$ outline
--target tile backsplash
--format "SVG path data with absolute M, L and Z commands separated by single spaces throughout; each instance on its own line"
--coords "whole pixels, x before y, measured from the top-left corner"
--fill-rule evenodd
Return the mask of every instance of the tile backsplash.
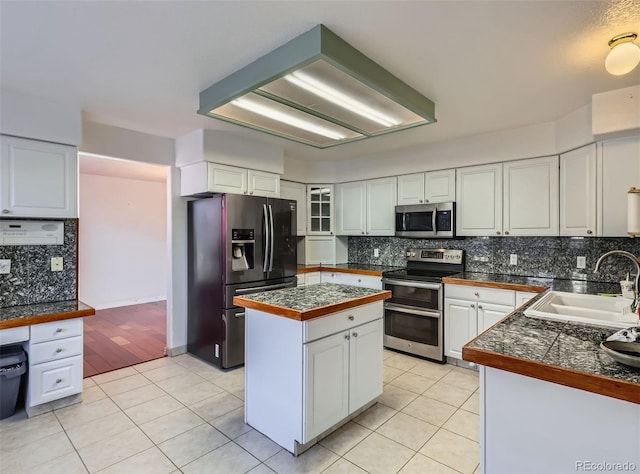
M 458 239 L 411 239 L 392 237 L 348 237 L 348 258 L 350 263 L 405 266 L 404 252 L 408 248 L 452 248 L 465 250 L 465 271 L 580 280 L 618 282 L 628 272 L 635 273 L 635 268 L 631 261 L 622 257 L 610 257 L 604 261 L 599 274 L 594 274 L 593 269 L 598 258 L 606 252 L 614 249 L 625 250 L 635 255 L 640 255 L 640 239 L 624 238 L 541 237 L 469 237 Z M 577 269 L 577 256 L 586 256 L 586 269 Z M 510 265 L 510 254 L 517 254 L 517 265 Z M 379 257 L 373 257 L 375 248 L 379 249 Z
M 0 259 L 11 259 L 11 270 L 9 274 L 0 274 L 0 307 L 4 307 L 76 299 L 77 265 L 77 219 L 65 219 L 64 224 L 64 245 L 32 245 L 0 246 Z M 63 257 L 63 271 L 51 272 L 51 257 Z

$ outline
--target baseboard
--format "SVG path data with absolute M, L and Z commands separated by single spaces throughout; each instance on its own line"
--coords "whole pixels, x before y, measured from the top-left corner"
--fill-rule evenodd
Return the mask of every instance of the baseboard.
M 166 294 L 161 296 L 156 296 L 141 298 L 137 298 L 133 299 L 116 301 L 103 303 L 99 304 L 92 304 L 82 300 L 88 304 L 89 304 L 97 310 L 107 309 L 133 305 L 163 301 L 167 299 Z
M 185 345 L 172 348 L 166 348 L 166 352 L 168 357 L 174 357 L 179 355 L 184 354 L 187 352 L 187 347 L 188 346 Z

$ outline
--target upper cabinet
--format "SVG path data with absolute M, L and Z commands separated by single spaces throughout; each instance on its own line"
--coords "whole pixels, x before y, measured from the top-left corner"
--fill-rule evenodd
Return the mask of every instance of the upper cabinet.
M 559 174 L 558 156 L 548 157 L 461 168 L 457 170 L 456 196 L 457 222 L 457 236 L 521 235 L 558 235 L 558 220 L 559 198 L 558 192 Z
M 312 235 L 333 235 L 334 231 L 334 184 L 312 184 L 307 186 L 307 234 Z
M 435 203 L 455 201 L 455 169 L 444 170 L 431 172 L 403 175 L 398 177 L 398 193 L 397 204 L 402 205 L 428 203 Z
M 592 144 L 560 155 L 560 236 L 591 236 L 596 235 L 596 145 Z
M 280 197 L 285 199 L 296 200 L 297 202 L 297 236 L 304 236 L 306 233 L 306 185 L 299 183 L 290 181 L 280 180 Z
M 503 226 L 505 235 L 536 236 L 548 235 L 557 236 L 559 232 L 559 171 L 558 156 L 505 162 L 503 166 Z
M 597 172 L 597 195 L 598 235 L 605 237 L 628 237 L 627 230 L 627 193 L 631 187 L 640 187 L 640 137 L 636 136 L 621 139 L 606 141 L 598 145 Z
M 395 232 L 395 210 L 397 191 L 397 181 L 395 177 L 338 184 L 336 188 L 337 230 L 337 235 L 366 235 L 393 236 Z
M 201 162 L 181 167 L 181 195 L 186 196 L 204 193 L 226 193 L 254 195 L 268 197 L 280 197 L 280 179 L 278 174 L 241 168 L 209 162 Z
M 70 146 L 0 135 L 1 152 L 0 157 L 0 207 L 3 217 L 44 217 L 67 218 L 77 217 L 77 181 L 78 171 L 77 148 Z
M 502 235 L 502 164 L 492 164 L 461 168 L 457 169 L 456 196 L 456 234 L 460 236 L 479 236 Z

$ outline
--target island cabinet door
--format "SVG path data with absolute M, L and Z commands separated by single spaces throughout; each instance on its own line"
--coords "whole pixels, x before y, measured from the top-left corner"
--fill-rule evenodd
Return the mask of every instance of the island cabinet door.
M 382 318 L 354 328 L 349 331 L 350 339 L 350 357 L 349 361 L 350 369 L 349 392 L 349 413 L 352 413 L 382 394 L 383 383 L 382 376 L 383 370 L 382 366 L 383 350 L 383 325 Z
M 304 362 L 305 368 L 303 402 L 304 411 L 303 422 L 304 443 L 309 441 L 348 416 L 349 412 L 349 332 L 345 331 L 305 344 L 304 345 Z

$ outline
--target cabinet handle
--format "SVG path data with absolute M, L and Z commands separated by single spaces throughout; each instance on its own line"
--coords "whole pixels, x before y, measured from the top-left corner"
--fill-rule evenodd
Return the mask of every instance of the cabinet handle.
M 504 233 L 505 235 L 509 235 L 509 231 L 505 231 Z
M 470 307 L 473 309 L 475 309 L 475 304 L 471 304 Z
M 483 309 L 482 305 L 478 305 L 478 309 Z
M 64 330 L 61 328 L 57 328 L 55 332 L 58 333 L 60 333 Z
M 358 335 L 357 331 L 356 333 L 355 331 L 353 334 L 353 337 L 357 337 Z
M 477 292 L 474 293 L 474 294 L 476 297 L 480 297 L 479 293 Z
M 346 341 L 347 340 L 351 339 L 350 338 L 350 337 L 347 333 L 345 336 Z
M 56 380 L 56 384 L 60 384 L 63 380 L 64 379 L 60 379 L 60 378 Z
M 3 214 L 9 214 L 11 211 L 8 209 L 3 209 Z
M 502 233 L 500 231 L 496 231 L 496 234 L 499 235 Z
M 429 200 L 427 199 L 426 198 L 424 202 L 426 203 L 429 203 Z
M 249 194 L 252 195 L 253 195 L 253 191 L 250 191 Z
M 353 315 L 349 315 L 348 318 L 351 322 L 352 321 L 354 320 L 354 316 Z
M 587 230 L 587 234 L 589 235 L 593 234 L 592 230 Z
M 363 235 L 366 233 L 364 231 L 360 233 Z
M 419 200 L 419 203 L 423 203 L 423 200 Z
M 361 279 L 356 280 L 359 282 L 357 283 L 361 283 Z
M 56 353 L 60 353 L 64 350 L 61 348 L 57 348 L 56 351 Z

